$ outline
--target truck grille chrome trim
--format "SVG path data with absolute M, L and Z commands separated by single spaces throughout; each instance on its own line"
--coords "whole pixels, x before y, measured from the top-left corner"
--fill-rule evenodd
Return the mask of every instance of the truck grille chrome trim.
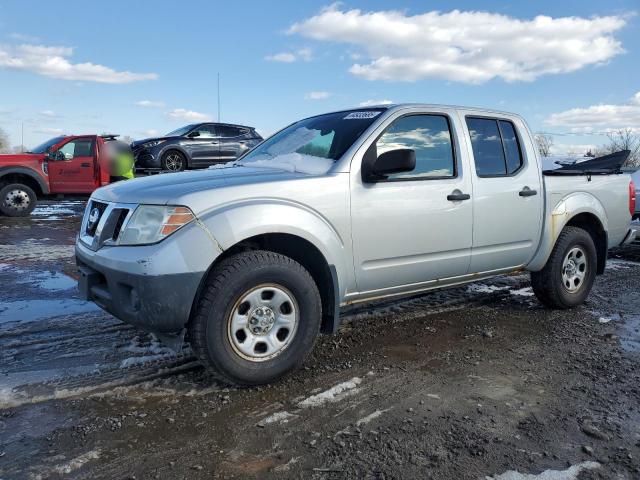
M 105 245 L 116 245 L 121 234 L 138 204 L 132 204 L 105 202 L 97 200 L 89 200 L 83 218 L 79 237 L 80 241 L 90 249 L 95 251 Z

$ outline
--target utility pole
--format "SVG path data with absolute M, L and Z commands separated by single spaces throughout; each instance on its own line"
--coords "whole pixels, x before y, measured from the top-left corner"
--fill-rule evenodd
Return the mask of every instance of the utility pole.
M 220 75 L 218 71 L 217 78 L 217 107 L 218 113 L 217 118 L 218 116 L 218 121 L 219 123 L 221 119 L 220 114 Z
M 21 153 L 24 153 L 24 122 L 21 122 Z

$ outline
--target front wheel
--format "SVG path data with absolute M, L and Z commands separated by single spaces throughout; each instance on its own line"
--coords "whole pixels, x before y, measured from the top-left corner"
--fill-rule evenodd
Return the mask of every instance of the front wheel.
M 184 171 L 187 166 L 187 161 L 185 157 L 181 152 L 177 151 L 168 151 L 163 155 L 161 163 L 162 168 L 167 171 L 176 172 Z
M 565 227 L 561 233 L 547 262 L 541 271 L 531 273 L 532 287 L 538 299 L 544 304 L 552 308 L 565 309 L 574 307 L 584 302 L 592 287 L 595 279 L 597 259 L 596 249 L 592 237 L 585 230 L 575 227 Z
M 318 289 L 313 279 L 304 267 L 290 258 L 273 252 L 257 250 L 235 255 L 223 260 L 209 276 L 190 325 L 190 339 L 196 355 L 216 376 L 228 384 L 246 386 L 260 385 L 274 381 L 300 366 L 314 345 L 321 323 L 321 304 Z
M 34 209 L 37 202 L 37 198 L 35 192 L 29 187 L 23 184 L 13 183 L 15 184 L 9 184 L 0 189 L 0 211 L 5 215 L 12 217 L 19 217 L 28 216 Z

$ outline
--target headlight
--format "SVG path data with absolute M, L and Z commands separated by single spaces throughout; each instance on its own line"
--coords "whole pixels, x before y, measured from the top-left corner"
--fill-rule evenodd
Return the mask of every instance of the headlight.
M 160 144 L 165 142 L 167 140 L 155 140 L 147 142 L 146 142 L 143 144 L 142 145 L 143 147 L 148 148 L 154 147 Z
M 195 217 L 189 208 L 182 206 L 168 206 L 140 205 L 136 209 L 121 235 L 118 245 L 139 245 L 156 243 L 170 235 L 188 223 L 195 219 Z

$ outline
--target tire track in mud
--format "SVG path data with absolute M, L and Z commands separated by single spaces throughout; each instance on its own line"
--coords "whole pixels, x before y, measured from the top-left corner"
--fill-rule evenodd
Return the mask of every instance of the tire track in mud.
M 187 343 L 178 354 L 161 345 L 153 335 L 143 333 L 131 326 L 121 323 L 107 313 L 98 313 L 68 315 L 22 324 L 3 325 L 0 334 L 0 409 L 27 403 L 35 403 L 52 399 L 81 396 L 123 385 L 131 385 L 200 368 Z M 527 277 L 519 275 L 496 278 L 489 283 L 476 284 L 399 299 L 395 298 L 345 307 L 342 316 L 342 327 L 348 328 L 359 320 L 385 317 L 394 322 L 400 322 L 411 318 L 453 311 L 479 304 L 493 304 L 511 296 L 511 293 L 527 285 Z

